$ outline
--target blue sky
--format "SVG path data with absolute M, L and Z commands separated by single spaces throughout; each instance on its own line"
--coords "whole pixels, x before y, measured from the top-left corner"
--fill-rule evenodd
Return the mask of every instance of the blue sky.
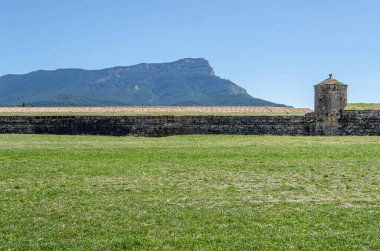
M 203 57 L 210 61 L 217 75 L 231 80 L 246 89 L 252 96 L 299 107 L 313 107 L 313 85 L 327 78 L 329 73 L 333 73 L 335 78 L 349 85 L 349 102 L 380 102 L 380 1 L 376 0 L 183 0 L 0 0 L 0 75 L 11 73 L 25 73 L 40 69 L 74 68 L 97 69 L 120 65 L 129 65 L 145 62 L 167 62 L 187 57 Z

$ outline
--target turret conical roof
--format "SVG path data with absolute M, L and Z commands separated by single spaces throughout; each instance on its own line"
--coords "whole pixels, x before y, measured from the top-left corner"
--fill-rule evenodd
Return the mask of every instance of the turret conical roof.
M 329 85 L 342 85 L 347 86 L 347 85 L 333 78 L 332 79 L 332 74 L 329 75 L 331 76 L 327 79 L 316 85 L 316 86 Z

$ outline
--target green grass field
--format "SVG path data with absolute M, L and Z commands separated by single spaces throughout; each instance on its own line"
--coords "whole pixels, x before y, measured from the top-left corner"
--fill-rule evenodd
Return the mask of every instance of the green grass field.
M 21 135 L 0 135 L 0 250 L 207 250 L 318 250 L 380 250 L 380 137 L 286 137 L 264 136 L 180 136 L 157 138 Z
M 348 110 L 380 110 L 380 104 L 376 103 L 351 103 L 350 105 L 349 103 L 345 109 Z

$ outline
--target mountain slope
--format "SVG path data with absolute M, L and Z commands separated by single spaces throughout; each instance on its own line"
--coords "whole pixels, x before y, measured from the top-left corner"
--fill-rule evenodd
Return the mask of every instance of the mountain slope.
M 222 79 L 215 75 L 207 60 L 203 59 L 193 59 L 189 58 L 170 63 L 152 64 L 142 64 L 125 67 L 116 67 L 99 70 L 63 69 L 52 71 L 46 71 L 42 70 L 20 75 L 7 75 L 0 77 L 0 106 L 12 106 L 24 102 L 28 105 L 43 106 L 139 106 L 204 105 L 226 106 L 231 105 L 256 106 L 284 106 L 252 97 L 242 88 L 228 80 Z

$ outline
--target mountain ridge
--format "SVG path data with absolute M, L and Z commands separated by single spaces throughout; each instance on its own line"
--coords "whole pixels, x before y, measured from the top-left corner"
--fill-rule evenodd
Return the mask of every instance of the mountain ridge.
M 128 66 L 116 66 L 104 69 L 90 70 L 75 68 L 48 70 L 39 70 L 23 74 L 8 74 L 0 77 L 0 106 L 12 106 L 22 103 L 33 106 L 123 106 L 152 106 L 201 105 L 208 106 L 213 105 L 218 106 L 231 105 L 254 106 L 286 106 L 253 97 L 247 93 L 245 89 L 230 81 L 216 76 L 213 69 L 207 60 L 202 58 L 185 58 L 173 62 L 163 63 L 144 63 Z

